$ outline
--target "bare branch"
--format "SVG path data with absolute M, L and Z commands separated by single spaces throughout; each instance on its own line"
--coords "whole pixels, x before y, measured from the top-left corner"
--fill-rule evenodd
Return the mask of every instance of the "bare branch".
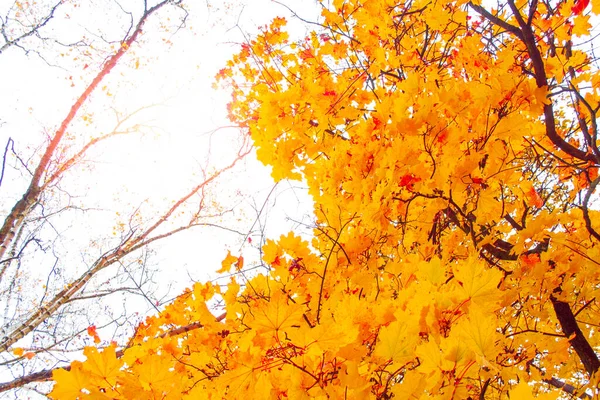
M 0 54 L 10 47 L 15 46 L 19 46 L 19 42 L 28 37 L 32 35 L 36 34 L 54 17 L 54 13 L 63 2 L 64 1 L 58 1 L 50 10 L 48 14 L 44 17 L 43 17 L 41 21 L 35 25 L 28 31 L 12 39 L 8 37 L 8 33 L 6 31 L 6 22 L 4 22 L 0 28 L 0 33 L 6 42 L 0 47 Z
M 70 365 L 63 367 L 58 367 L 44 370 L 18 378 L 9 382 L 0 384 L 0 393 L 17 388 L 21 387 L 30 383 L 48 381 L 52 379 L 53 372 L 59 369 L 63 369 L 67 371 L 71 369 Z M 193 330 L 202 328 L 205 326 L 200 322 L 194 322 L 194 323 L 176 328 L 157 336 L 157 338 L 161 338 L 172 337 L 186 333 Z M 121 358 L 127 349 L 131 347 L 131 344 L 126 347 L 116 352 L 117 358 Z M 215 321 L 220 322 L 225 319 L 226 313 L 223 313 L 215 318 Z
M 36 202 L 43 188 L 42 177 L 47 172 L 47 168 L 63 137 L 76 115 L 83 105 L 105 77 L 109 74 L 123 56 L 135 42 L 140 34 L 145 23 L 152 14 L 167 4 L 172 3 L 172 0 L 164 0 L 146 11 L 141 17 L 134 31 L 123 42 L 121 46 L 114 55 L 109 58 L 100 71 L 75 102 L 72 106 L 68 114 L 52 138 L 43 155 L 35 171 L 28 187 L 23 196 L 13 207 L 0 229 L 0 258 L 3 256 L 14 236 L 14 232 L 22 222 L 24 217 L 27 212 Z

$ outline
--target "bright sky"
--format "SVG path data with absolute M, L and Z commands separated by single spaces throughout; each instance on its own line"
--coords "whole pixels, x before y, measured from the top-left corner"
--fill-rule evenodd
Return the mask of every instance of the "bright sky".
M 85 202 L 94 201 L 100 207 L 126 205 L 126 210 L 146 200 L 158 210 L 164 209 L 162 201 L 176 198 L 197 182 L 202 168 L 216 169 L 232 160 L 239 133 L 226 118 L 226 105 L 230 93 L 213 90 L 214 76 L 243 39 L 243 34 L 255 32 L 258 26 L 268 23 L 273 16 L 289 14 L 284 7 L 267 0 L 254 0 L 249 2 L 233 1 L 219 8 L 207 8 L 205 2 L 190 2 L 187 26 L 172 36 L 170 46 L 160 42 L 166 34 L 151 32 L 153 23 L 135 50 L 136 56 L 125 60 L 129 67 L 117 67 L 105 82 L 107 90 L 94 96 L 88 110 L 92 122 L 90 126 L 79 126 L 86 134 L 109 131 L 115 124 L 115 113 L 122 115 L 141 109 L 127 126 L 140 125 L 139 133 L 114 138 L 92 151 L 87 159 L 93 161 L 89 171 L 79 171 L 66 185 L 81 195 L 86 194 Z M 26 56 L 19 49 L 12 49 L 0 57 L 2 91 L 12 95 L 0 98 L 0 118 L 4 124 L 0 132 L 2 144 L 10 136 L 23 157 L 30 157 L 44 130 L 50 132 L 61 120 L 77 95 L 98 69 L 97 64 L 78 72 L 49 67 L 35 55 Z M 273 184 L 266 169 L 249 156 L 212 198 L 226 206 L 241 203 L 260 206 Z M 204 253 L 193 272 L 210 271 L 218 268 L 224 248 L 240 248 L 235 239 L 209 245 L 210 253 Z M 246 221 L 235 227 L 245 233 L 253 222 L 252 207 L 234 211 L 235 220 L 246 217 Z M 279 200 L 278 210 L 289 206 L 296 217 L 295 193 Z M 9 167 L 2 191 L 10 190 L 16 181 Z M 207 237 L 198 243 L 183 241 L 189 250 L 176 251 L 181 254 L 199 249 Z M 76 17 L 84 20 L 76 23 L 80 27 L 87 24 L 88 15 L 82 12 Z M 291 192 L 289 183 L 282 183 L 278 192 Z M 123 7 L 142 2 L 131 0 L 122 2 Z M 130 68 L 136 60 L 140 62 L 138 70 Z M 5 212 L 12 201 L 2 207 Z M 208 275 L 199 275 L 195 277 L 205 279 Z
M 56 276 L 77 276 L 102 252 L 108 250 L 112 232 L 119 221 L 127 222 L 132 210 L 139 207 L 142 220 L 154 218 L 201 179 L 202 170 L 218 169 L 232 160 L 240 142 L 240 133 L 226 118 L 227 91 L 215 91 L 212 87 L 215 75 L 242 41 L 275 16 L 290 14 L 284 7 L 268 0 L 215 1 L 216 7 L 194 0 L 186 3 L 189 13 L 186 27 L 173 34 L 179 16 L 173 13 L 164 30 L 158 26 L 156 17 L 147 25 L 141 41 L 103 83 L 107 88 L 94 94 L 72 129 L 71 150 L 80 148 L 84 140 L 111 131 L 118 119 L 139 110 L 122 128 L 131 129 L 133 133 L 112 138 L 91 151 L 83 164 L 69 173 L 61 183 L 62 192 L 47 201 L 86 207 L 88 211 L 73 211 L 53 220 L 45 235 L 58 237 L 55 248 L 36 259 L 39 269 L 24 281 L 37 288 L 44 284 L 52 267 L 53 253 L 70 262 L 61 264 L 62 271 L 52 272 Z M 0 141 L 3 149 L 9 137 L 14 140 L 14 147 L 22 159 L 34 163 L 43 149 L 40 144 L 61 122 L 76 97 L 99 70 L 99 64 L 86 58 L 85 49 L 55 53 L 61 46 L 53 45 L 43 50 L 44 61 L 35 54 L 12 48 L 0 54 Z M 255 246 L 259 242 L 261 229 L 273 239 L 293 228 L 301 232 L 306 230 L 293 221 L 311 224 L 311 203 L 300 183 L 281 182 L 274 190 L 268 169 L 259 164 L 252 154 L 210 189 L 211 209 L 232 210 L 208 221 L 249 235 Z M 246 237 L 216 228 L 198 228 L 177 235 L 157 246 L 148 264 L 159 270 L 153 278 L 156 297 L 166 300 L 178 294 L 194 281 L 213 280 L 228 249 L 235 255 L 243 254 L 247 265 L 258 264 L 258 251 L 249 244 Z M 99 35 L 108 40 L 120 40 L 129 20 L 115 1 L 91 0 L 69 9 L 69 18 L 59 12 L 48 26 L 48 34 L 67 42 L 77 41 L 82 35 L 98 40 Z M 0 193 L 0 213 L 6 215 L 22 193 L 29 179 L 24 170 L 15 168 L 16 158 L 9 157 Z M 307 17 L 318 15 L 313 1 L 288 0 L 288 5 Z M 139 11 L 142 0 L 121 0 L 122 9 Z M 143 313 L 152 308 L 139 297 L 139 303 L 127 301 L 129 309 L 137 308 Z M 0 7 L 0 15 L 5 15 L 12 2 L 4 2 Z M 305 35 L 304 27 L 291 25 L 301 37 Z M 257 212 L 262 209 L 261 218 L 257 220 Z

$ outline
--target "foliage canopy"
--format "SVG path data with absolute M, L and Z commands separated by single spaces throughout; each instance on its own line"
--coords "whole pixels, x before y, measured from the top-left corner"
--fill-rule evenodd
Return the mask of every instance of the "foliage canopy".
M 599 213 L 595 204 L 600 158 L 597 117 L 600 106 L 600 81 L 590 43 L 577 38 L 589 35 L 591 14 L 600 14 L 600 1 L 564 1 L 506 1 L 493 8 L 475 1 L 450 2 L 369 0 L 322 1 L 322 20 L 312 23 L 316 30 L 300 41 L 290 41 L 283 18 L 276 19 L 240 51 L 217 78 L 233 91 L 230 116 L 249 132 L 261 161 L 272 166 L 274 179 L 305 179 L 315 202 L 316 225 L 311 243 L 291 233 L 263 246 L 263 258 L 271 272 L 242 281 L 243 275 L 231 279 L 226 291 L 210 284 L 197 284 L 161 313 L 142 324 L 126 349 L 87 350 L 88 361 L 55 373 L 54 398 L 132 398 L 143 392 L 150 398 L 481 398 L 550 398 L 598 394 L 600 295 Z M 223 314 L 216 319 L 205 303 L 217 294 L 225 300 Z M 221 270 L 242 269 L 244 261 L 229 255 Z

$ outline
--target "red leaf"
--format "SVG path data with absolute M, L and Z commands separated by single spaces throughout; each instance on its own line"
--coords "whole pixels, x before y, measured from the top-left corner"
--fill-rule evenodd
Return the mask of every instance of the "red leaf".
M 406 174 L 400 179 L 399 186 L 401 187 L 405 187 L 409 190 L 413 190 L 414 184 L 415 183 L 421 181 L 421 178 L 417 177 L 412 174 Z
M 572 7 L 572 11 L 574 15 L 578 15 L 582 13 L 583 11 L 588 5 L 590 1 L 591 0 L 576 0 L 575 3 L 574 7 Z
M 87 334 L 90 336 L 95 337 L 97 334 L 96 330 L 96 326 L 94 325 L 92 325 L 87 328 Z
M 274 261 L 270 264 L 274 265 L 281 266 L 281 261 L 279 257 L 280 256 L 276 256 Z
M 98 344 L 101 341 L 97 333 L 96 329 L 97 329 L 95 325 L 92 325 L 87 328 L 87 334 L 92 337 L 94 338 L 94 343 Z
M 383 124 L 383 123 L 379 118 L 375 117 L 373 117 L 373 122 L 375 126 L 375 129 L 379 129 Z

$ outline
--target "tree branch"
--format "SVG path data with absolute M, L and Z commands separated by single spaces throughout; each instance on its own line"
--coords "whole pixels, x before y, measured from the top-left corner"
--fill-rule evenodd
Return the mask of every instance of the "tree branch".
M 559 300 L 552 294 L 550 299 L 554 308 L 555 313 L 558 319 L 564 334 L 569 337 L 569 341 L 583 364 L 589 376 L 592 376 L 600 367 L 600 361 L 596 353 L 587 340 L 579 327 L 574 315 L 568 303 Z M 563 290 L 558 287 L 555 292 L 559 293 Z
M 0 384 L 0 393 L 10 390 L 18 388 L 30 383 L 47 381 L 52 380 L 53 372 L 59 369 L 63 369 L 70 372 L 71 367 L 70 365 L 63 367 L 59 367 L 48 369 L 27 375 L 16 379 L 12 381 Z M 205 326 L 200 322 L 195 322 L 190 324 L 176 328 L 157 336 L 157 338 L 162 338 L 171 337 L 186 333 L 193 330 L 202 328 Z M 121 358 L 127 349 L 131 347 L 130 345 L 116 352 L 116 357 Z M 226 313 L 224 313 L 216 317 L 216 321 L 220 322 L 225 319 Z
M 230 164 L 206 179 L 178 200 L 153 224 L 135 237 L 133 232 L 115 248 L 101 256 L 90 269 L 34 312 L 26 321 L 22 323 L 0 342 L 0 353 L 8 350 L 8 348 L 34 330 L 45 320 L 52 315 L 61 307 L 72 299 L 95 274 L 120 260 L 127 255 L 153 242 L 173 235 L 178 232 L 200 224 L 194 223 L 178 227 L 153 237 L 149 236 L 174 214 L 179 208 L 204 187 L 213 181 L 224 172 L 234 167 L 241 158 L 248 154 L 250 150 L 243 145 L 237 156 Z
M 36 25 L 32 27 L 32 29 L 15 38 L 11 40 L 8 37 L 5 31 L 5 25 L 2 26 L 1 32 L 6 42 L 0 47 L 0 55 L 7 49 L 12 46 L 16 46 L 22 40 L 34 34 L 38 33 L 40 29 L 46 25 L 53 17 L 56 10 L 64 1 L 58 1 L 50 10 L 50 11 L 46 17 L 44 17 L 42 21 Z
M 27 189 L 20 200 L 16 202 L 0 229 L 0 258 L 2 258 L 14 236 L 14 232 L 22 222 L 29 208 L 35 204 L 41 192 L 43 186 L 41 183 L 42 177 L 47 171 L 48 166 L 63 137 L 79 110 L 105 77 L 109 74 L 123 56 L 138 38 L 147 19 L 155 12 L 167 4 L 172 3 L 172 0 L 164 0 L 146 11 L 142 16 L 132 34 L 124 40 L 118 51 L 112 56 L 108 60 L 103 66 L 101 70 L 83 92 L 71 107 L 69 112 L 52 138 L 34 172 L 33 176 Z
M 536 40 L 530 25 L 523 18 L 513 0 L 508 0 L 508 3 L 519 25 L 518 28 L 495 16 L 490 13 L 481 6 L 469 2 L 469 6 L 489 21 L 494 24 L 501 27 L 514 35 L 523 42 L 526 46 L 533 68 L 537 86 L 541 88 L 548 86 L 547 78 L 542 57 L 536 44 Z M 556 147 L 573 157 L 581 160 L 599 163 L 600 161 L 594 154 L 585 152 L 572 145 L 567 142 L 557 133 L 552 102 L 543 106 L 546 131 L 546 135 Z

